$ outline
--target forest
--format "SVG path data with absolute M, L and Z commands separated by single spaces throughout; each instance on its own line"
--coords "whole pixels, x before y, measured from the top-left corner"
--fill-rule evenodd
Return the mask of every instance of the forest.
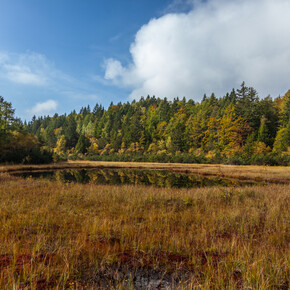
M 205 95 L 200 103 L 187 98 L 169 100 L 148 96 L 139 100 L 125 103 L 112 104 L 106 109 L 98 103 L 91 110 L 90 106 L 85 106 L 78 112 L 74 111 L 69 114 L 39 117 L 34 116 L 30 122 L 23 122 L 19 119 L 14 117 L 14 110 L 11 104 L 0 98 L 0 162 L 29 163 L 48 163 L 54 161 L 72 159 L 119 161 L 182 162 L 187 163 L 214 163 L 237 164 L 280 165 L 290 165 L 290 89 L 284 96 L 273 99 L 269 96 L 264 98 L 259 98 L 258 94 L 254 88 L 246 86 L 244 81 L 238 89 L 234 89 L 221 98 L 217 98 L 213 92 L 210 97 Z

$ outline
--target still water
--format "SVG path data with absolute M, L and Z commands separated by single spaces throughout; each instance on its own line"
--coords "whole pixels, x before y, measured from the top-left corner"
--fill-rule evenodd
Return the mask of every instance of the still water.
M 27 172 L 15 174 L 22 177 L 43 178 L 65 183 L 69 182 L 78 183 L 88 183 L 106 185 L 120 185 L 124 184 L 139 185 L 144 185 L 169 188 L 189 188 L 196 187 L 219 186 L 233 186 L 250 185 L 250 182 L 245 183 L 237 180 L 220 178 L 221 177 L 205 177 L 198 175 L 175 173 L 165 170 L 151 170 L 129 169 L 105 169 L 71 169 L 50 171 L 32 172 Z

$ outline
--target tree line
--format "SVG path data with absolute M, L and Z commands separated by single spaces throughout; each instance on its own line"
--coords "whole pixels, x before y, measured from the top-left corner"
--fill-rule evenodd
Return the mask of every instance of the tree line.
M 210 96 L 204 96 L 201 102 L 176 98 L 172 101 L 148 96 L 139 100 L 125 103 L 112 104 L 106 109 L 98 103 L 92 110 L 89 106 L 83 108 L 78 112 L 74 111 L 69 114 L 39 117 L 22 126 L 29 136 L 35 136 L 38 143 L 42 149 L 53 154 L 54 161 L 61 159 L 76 159 L 126 161 L 188 162 L 207 163 L 252 164 L 289 165 L 290 129 L 290 89 L 284 96 L 273 99 L 269 96 L 263 99 L 259 98 L 255 89 L 242 83 L 239 89 L 234 89 L 221 98 L 217 98 L 214 93 Z

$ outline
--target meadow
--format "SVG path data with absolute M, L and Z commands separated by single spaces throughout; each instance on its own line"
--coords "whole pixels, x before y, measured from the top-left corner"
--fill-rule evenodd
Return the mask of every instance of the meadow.
M 184 189 L 157 188 L 149 186 L 109 186 L 90 184 L 62 183 L 41 179 L 15 177 L 6 173 L 0 173 L 0 288 L 7 289 L 100 289 L 104 288 L 125 289 L 154 289 L 158 288 L 203 289 L 289 289 L 289 222 L 290 218 L 289 207 L 290 183 L 247 186 L 243 187 L 215 187 Z

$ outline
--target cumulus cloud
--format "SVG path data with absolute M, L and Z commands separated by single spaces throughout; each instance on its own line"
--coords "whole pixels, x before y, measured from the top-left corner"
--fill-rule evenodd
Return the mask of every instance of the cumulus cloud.
M 37 115 L 43 115 L 55 112 L 58 106 L 58 103 L 56 101 L 52 100 L 46 100 L 48 101 L 37 103 L 30 111 L 30 113 Z
M 160 97 L 184 97 L 201 98 L 204 93 L 210 94 L 213 90 L 217 95 L 222 95 L 234 87 L 238 87 L 242 81 L 256 88 L 262 97 L 268 94 L 275 96 L 282 94 L 289 88 L 290 62 L 290 0 L 234 0 L 209 0 L 205 2 L 192 0 L 193 8 L 189 13 L 169 13 L 157 19 L 153 19 L 147 24 L 140 28 L 135 37 L 135 41 L 131 44 L 130 51 L 133 61 L 123 67 L 118 60 L 110 59 L 106 61 L 105 78 L 115 84 L 131 88 L 131 98 L 137 98 L 148 94 Z M 179 4 L 180 0 L 174 3 Z M 191 1 L 186 1 L 187 5 Z

